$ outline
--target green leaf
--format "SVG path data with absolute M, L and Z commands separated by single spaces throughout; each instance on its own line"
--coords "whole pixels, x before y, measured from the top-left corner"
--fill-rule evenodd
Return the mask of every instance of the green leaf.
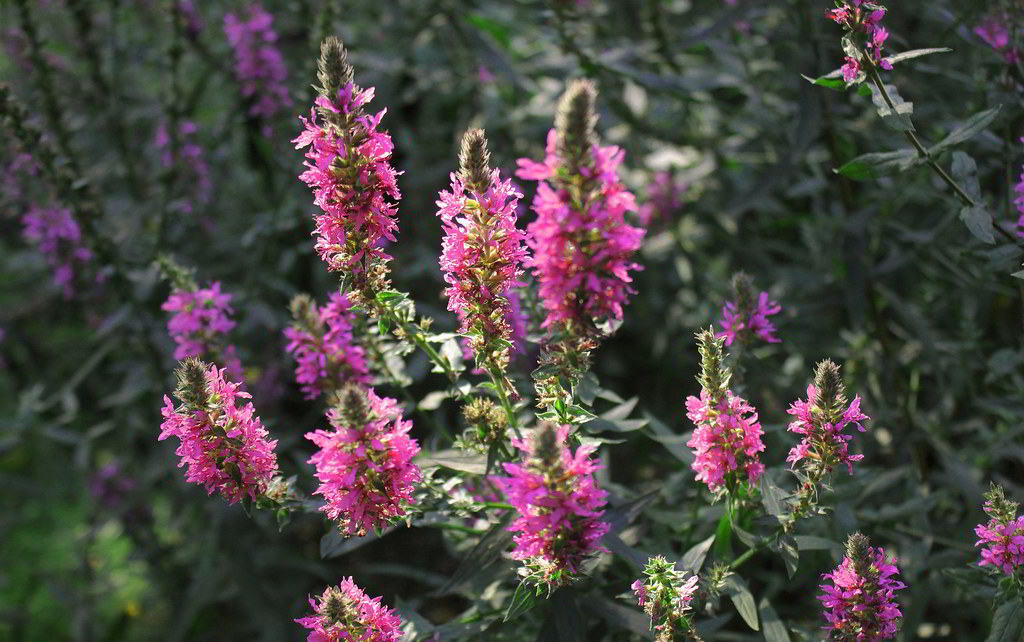
M 891 152 L 875 152 L 862 155 L 849 161 L 835 171 L 854 180 L 864 180 L 873 179 L 896 172 L 904 171 L 922 161 L 915 150 L 907 148 Z
M 787 513 L 788 511 L 784 502 L 787 493 L 772 482 L 767 475 L 762 475 L 760 484 L 761 490 L 762 502 L 768 514 L 777 517 L 781 516 Z
M 720 519 L 716 529 L 714 549 L 716 557 L 723 560 L 731 557 L 731 549 L 732 551 L 731 541 L 732 529 L 731 522 L 728 513 L 723 515 Z
M 899 53 L 885 58 L 885 60 L 894 65 L 904 61 L 937 53 L 944 53 L 952 51 L 952 49 L 943 47 L 944 48 L 926 48 L 911 50 Z
M 507 29 L 502 25 L 494 20 L 478 14 L 470 14 L 466 16 L 466 21 L 478 29 L 488 34 L 492 37 L 504 47 L 507 48 L 510 43 L 510 37 Z
M 406 295 L 400 292 L 391 290 L 383 291 L 376 294 L 376 300 L 381 303 L 385 303 L 394 300 L 401 299 L 405 299 Z
M 1011 274 L 1011 276 L 1020 279 L 1024 279 L 1024 270 L 1021 270 Z
M 379 316 L 378 319 L 378 333 L 382 336 L 386 336 L 390 329 L 391 325 L 390 318 L 385 316 Z
M 989 126 L 999 113 L 1001 106 L 995 107 L 975 114 L 954 130 L 941 141 L 932 147 L 929 152 L 934 155 L 952 146 L 965 141 L 975 136 Z
M 799 564 L 799 549 L 795 539 L 791 536 L 786 535 L 780 537 L 777 542 L 772 543 L 771 549 L 781 556 L 786 566 L 788 576 L 792 578 L 795 574 Z
M 992 627 L 986 642 L 1019 642 L 1024 632 L 1024 602 L 1019 595 L 1014 597 L 1000 605 L 993 616 Z
M 417 461 L 421 467 L 426 468 L 433 466 L 438 466 L 462 472 L 479 475 L 486 474 L 487 464 L 487 458 L 485 454 L 467 454 L 462 451 L 453 449 L 446 449 L 420 457 Z
M 755 631 L 759 630 L 758 610 L 753 596 L 745 582 L 741 577 L 733 573 L 728 576 L 725 581 L 725 593 L 729 596 L 736 608 L 742 618 L 749 627 Z
M 772 606 L 767 598 L 761 598 L 758 608 L 765 642 L 792 642 L 787 629 Z
M 480 540 L 472 550 L 461 561 L 449 580 L 435 592 L 438 596 L 451 592 L 476 575 L 489 567 L 500 558 L 501 554 L 513 540 L 514 534 L 506 528 L 512 517 L 512 513 L 506 513 Z
M 699 572 L 715 540 L 716 536 L 712 535 L 691 547 L 683 556 L 678 564 L 683 570 L 687 570 L 695 574 Z
M 812 78 L 802 74 L 800 76 L 810 83 L 816 85 L 839 91 L 846 89 L 847 83 L 842 79 L 841 70 L 834 70 L 833 72 L 817 78 Z
M 913 103 L 904 101 L 894 86 L 886 85 L 885 92 L 893 104 L 891 108 L 882 92 L 873 83 L 870 87 L 872 99 L 878 114 L 886 125 L 898 131 L 905 132 L 915 131 L 910 117 L 913 112 Z
M 534 587 L 528 584 L 525 579 L 518 585 L 504 616 L 504 622 L 512 619 L 532 609 L 536 602 L 536 595 Z
M 966 206 L 961 209 L 959 217 L 965 224 L 973 236 L 988 244 L 995 244 L 994 230 L 992 216 L 985 207 L 978 205 L 973 207 Z

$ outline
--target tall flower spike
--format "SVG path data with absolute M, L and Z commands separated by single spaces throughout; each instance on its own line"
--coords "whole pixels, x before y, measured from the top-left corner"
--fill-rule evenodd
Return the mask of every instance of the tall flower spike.
M 242 95 L 249 103 L 248 112 L 261 121 L 263 135 L 269 136 L 272 130 L 269 122 L 282 110 L 291 106 L 292 102 L 286 85 L 287 73 L 283 57 L 277 46 L 277 34 L 273 27 L 273 16 L 257 3 L 249 5 L 246 15 L 241 16 L 228 12 L 224 17 L 224 32 L 235 53 L 236 75 L 241 86 Z
M 358 343 L 353 335 L 354 314 L 346 296 L 337 292 L 332 294 L 328 303 L 318 308 L 314 301 L 306 295 L 297 295 L 291 302 L 293 325 L 283 330 L 288 342 L 285 350 L 295 357 L 297 364 L 295 372 L 296 379 L 307 399 L 314 399 L 325 393 L 330 395 L 339 391 L 345 383 L 350 382 L 367 385 L 371 382 L 364 348 Z
M 902 613 L 895 599 L 895 592 L 904 588 L 906 584 L 894 578 L 900 572 L 893 562 L 887 562 L 884 549 L 871 547 L 868 538 L 857 532 L 848 537 L 846 556 L 833 572 L 822 576 L 833 583 L 819 586 L 824 593 L 818 597 L 825 609 L 824 616 L 828 624 L 830 638 L 842 642 L 876 642 L 894 638 L 900 630 Z
M 606 493 L 597 486 L 593 473 L 600 467 L 592 457 L 594 446 L 580 445 L 573 454 L 567 443 L 570 426 L 544 423 L 534 431 L 529 440 L 513 440 L 513 444 L 525 454 L 522 462 L 502 464 L 508 477 L 496 477 L 492 479 L 504 493 L 509 503 L 516 507 L 518 517 L 508 529 L 515 532 L 516 547 L 510 556 L 524 562 L 524 568 L 519 571 L 525 580 L 539 589 L 551 590 L 575 580 L 583 563 L 595 553 L 603 549 L 598 542 L 610 526 L 601 520 L 604 510 Z
M 692 609 L 692 602 L 698 587 L 699 578 L 696 574 L 686 578 L 684 573 L 676 569 L 674 564 L 660 555 L 649 558 L 643 571 L 644 577 L 635 581 L 631 586 L 639 605 L 651 619 L 651 628 L 655 633 L 655 642 L 672 642 L 677 632 L 685 633 L 690 639 L 699 640 L 689 613 Z
M 841 69 L 844 80 L 848 83 L 860 83 L 866 79 L 865 66 L 877 67 L 887 70 L 892 70 L 892 63 L 882 55 L 882 48 L 889 35 L 888 30 L 880 24 L 886 13 L 886 8 L 876 3 L 870 3 L 863 0 L 835 0 L 836 8 L 826 12 L 825 16 L 844 27 L 843 48 L 846 53 L 845 62 Z
M 860 396 L 855 396 L 852 402 L 847 405 L 846 390 L 837 364 L 827 359 L 819 363 L 815 370 L 814 383 L 807 387 L 807 401 L 796 400 L 787 412 L 796 418 L 786 427 L 789 431 L 803 436 L 801 442 L 790 451 L 786 461 L 795 464 L 807 460 L 806 466 L 812 475 L 819 478 L 829 473 L 839 464 L 845 464 L 852 475 L 853 463 L 862 460 L 864 455 L 850 455 L 849 444 L 853 436 L 844 432 L 846 428 L 851 426 L 862 432 L 866 432 L 862 422 L 870 418 L 860 411 Z
M 93 254 L 84 243 L 81 229 L 70 209 L 62 207 L 41 207 L 33 206 L 22 216 L 23 232 L 24 238 L 35 244 L 54 272 L 53 280 L 56 285 L 61 288 L 64 298 L 71 299 L 74 295 L 74 284 L 76 271 L 93 260 Z
M 191 273 L 174 264 L 165 256 L 161 267 L 172 283 L 172 292 L 161 308 L 170 313 L 167 324 L 168 332 L 176 344 L 174 358 L 181 359 L 192 356 L 207 356 L 223 362 L 229 375 L 235 379 L 242 379 L 243 372 L 236 348 L 227 341 L 227 334 L 237 325 L 232 318 L 234 311 L 231 305 L 233 295 L 222 292 L 220 282 L 214 282 L 205 288 L 199 288 Z
M 395 399 L 378 397 L 375 392 L 350 383 L 341 392 L 336 406 L 328 411 L 327 416 L 333 431 L 318 430 L 304 435 L 320 448 L 308 461 L 316 466 L 316 477 L 321 482 L 314 494 L 323 496 L 327 503 L 320 508 L 332 519 L 339 521 L 342 532 L 347 535 L 364 535 L 371 530 L 384 528 L 395 518 L 404 515 L 406 507 L 413 501 L 412 494 L 421 477 L 420 470 L 412 460 L 421 451 L 416 441 L 408 436 L 413 423 L 402 418 L 402 413 Z
M 737 490 L 742 482 L 755 484 L 765 469 L 759 460 L 759 453 L 766 449 L 762 441 L 763 432 L 755 408 L 727 388 L 731 374 L 723 362 L 722 339 L 714 336 L 713 329 L 709 328 L 697 334 L 701 363 L 701 371 L 697 378 L 701 385 L 700 397 L 690 395 L 686 400 L 687 417 L 695 424 L 695 430 L 687 445 L 695 450 L 695 459 L 692 466 L 698 480 L 706 483 L 712 492 Z
M 448 309 L 456 314 L 460 321 L 460 332 L 470 335 L 470 345 L 478 363 L 497 373 L 503 373 L 507 366 L 514 330 L 511 323 L 514 313 L 508 294 L 518 282 L 526 254 L 523 232 L 516 227 L 516 208 L 521 195 L 509 179 L 501 180 L 499 171 L 490 169 L 486 139 L 481 129 L 467 131 L 462 140 L 459 172 L 451 174 L 451 191 L 441 191 L 437 204 L 444 231 L 440 264 L 447 285 Z
M 559 106 L 555 127 L 548 134 L 545 159 L 541 162 L 519 158 L 517 177 L 540 181 L 533 205 L 538 217 L 528 228 L 532 256 L 527 262 L 537 277 L 541 299 L 547 312 L 543 327 L 583 336 L 599 336 L 598 323 L 622 320 L 624 306 L 632 293 L 630 272 L 641 269 L 631 258 L 642 244 L 645 230 L 625 224 L 625 212 L 636 210 L 635 196 L 624 188 L 618 176 L 618 169 L 624 158 L 624 152 L 616 146 L 603 147 L 596 144 L 594 131 L 596 119 L 594 86 L 586 81 L 576 81 L 570 85 Z
M 377 293 L 388 289 L 388 262 L 391 258 L 382 248 L 388 242 L 394 242 L 397 229 L 397 202 L 401 197 L 396 181 L 398 174 L 391 166 L 392 140 L 388 132 L 377 130 L 386 110 L 367 115 L 365 107 L 375 95 L 373 88 L 361 89 L 354 83 L 352 70 L 341 42 L 335 38 L 327 38 L 322 45 L 318 77 L 321 83 L 320 92 L 308 119 L 302 116 L 303 130 L 293 141 L 298 149 L 305 149 L 306 169 L 299 177 L 313 190 L 315 203 L 323 212 L 316 217 L 316 250 L 331 270 L 343 272 L 350 301 L 355 306 L 373 301 Z
M 176 407 L 168 396 L 164 396 L 163 421 L 158 441 L 174 436 L 181 442 L 175 453 L 181 458 L 179 467 L 187 466 L 186 481 L 203 485 L 209 494 L 218 492 L 232 504 L 244 498 L 256 501 L 265 495 L 278 471 L 275 452 L 277 440 L 271 440 L 250 402 L 239 406 L 237 400 L 250 398 L 249 394 L 239 390 L 240 384 L 224 380 L 225 369 L 208 365 L 193 357 L 183 361 L 177 371 L 178 385 L 174 393 L 181 403 Z
M 1019 569 L 1024 568 L 1024 516 L 1018 516 L 1018 504 L 1006 498 L 1003 488 L 993 484 L 985 496 L 984 511 L 990 518 L 987 524 L 979 524 L 974 531 L 979 538 L 975 545 L 982 548 L 979 566 L 990 566 L 1008 575 L 1014 575 Z
M 294 621 L 310 631 L 306 642 L 398 642 L 402 638 L 401 620 L 394 610 L 382 604 L 380 597 L 371 598 L 348 577 L 343 579 L 337 587 L 327 587 L 321 595 L 308 600 L 315 614 Z

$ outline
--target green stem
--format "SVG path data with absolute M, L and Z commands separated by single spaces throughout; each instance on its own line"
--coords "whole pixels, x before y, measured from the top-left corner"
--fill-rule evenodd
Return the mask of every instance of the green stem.
M 912 129 L 908 129 L 903 132 L 905 136 L 920 156 L 929 166 L 954 192 L 961 201 L 970 208 L 978 205 L 965 191 L 934 159 Z M 868 74 L 889 109 L 895 114 L 896 106 L 887 91 L 875 66 L 869 59 L 865 65 L 868 70 Z M 1017 239 L 999 225 L 993 225 L 995 229 L 1013 243 L 1017 244 Z
M 481 504 L 487 508 L 501 509 L 510 510 L 516 510 L 516 507 L 512 505 L 507 503 L 495 502 L 482 502 Z
M 506 377 L 500 375 L 493 364 L 488 363 L 486 369 L 491 380 L 498 394 L 500 403 L 506 414 L 509 425 L 513 430 L 517 438 L 522 439 L 519 429 L 517 416 L 505 389 Z
M 730 570 L 734 570 L 743 564 L 755 555 L 760 550 L 761 546 L 754 546 L 756 547 L 750 548 L 731 562 L 729 566 Z

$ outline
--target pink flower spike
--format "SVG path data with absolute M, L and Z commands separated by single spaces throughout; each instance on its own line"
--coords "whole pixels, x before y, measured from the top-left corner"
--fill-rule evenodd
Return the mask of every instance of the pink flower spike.
M 176 453 L 181 459 L 178 467 L 186 467 L 186 481 L 204 486 L 210 495 L 217 491 L 232 504 L 246 497 L 254 501 L 264 495 L 278 471 L 274 450 L 278 441 L 268 439 L 268 433 L 255 413 L 252 403 L 246 402 L 240 406 L 238 401 L 250 398 L 249 394 L 240 390 L 241 384 L 225 380 L 225 369 L 207 365 L 195 358 L 184 360 L 178 370 L 179 386 L 175 393 L 181 403 L 176 407 L 168 396 L 164 396 L 163 421 L 158 441 L 173 436 L 181 441 Z
M 386 528 L 394 518 L 403 516 L 408 505 L 413 502 L 413 492 L 421 480 L 420 470 L 412 460 L 421 451 L 416 441 L 408 436 L 413 422 L 404 419 L 396 400 L 379 396 L 371 389 L 365 391 L 355 384 L 348 384 L 339 394 L 338 404 L 326 413 L 333 430 L 317 430 L 304 435 L 320 449 L 308 461 L 316 467 L 316 476 L 321 484 L 313 494 L 323 496 L 327 503 L 320 508 L 330 519 L 339 521 L 342 532 L 347 535 L 364 535 L 372 530 Z
M 604 550 L 599 542 L 610 526 L 601 520 L 606 502 L 606 493 L 598 487 L 593 475 L 599 466 L 593 457 L 594 446 L 580 446 L 573 452 L 567 444 L 570 427 L 566 425 L 543 424 L 535 430 L 530 439 L 512 442 L 524 455 L 522 462 L 502 464 L 508 476 L 492 478 L 505 495 L 509 503 L 516 507 L 518 517 L 508 529 L 516 533 L 512 559 L 525 560 L 527 576 L 534 584 L 551 588 L 572 582 L 581 570 L 582 564 L 596 552 Z
M 336 587 L 327 587 L 321 595 L 308 600 L 315 614 L 294 620 L 310 631 L 306 642 L 398 642 L 402 637 L 402 621 L 394 610 L 382 604 L 380 597 L 371 598 L 353 582 L 351 577 L 347 577 Z

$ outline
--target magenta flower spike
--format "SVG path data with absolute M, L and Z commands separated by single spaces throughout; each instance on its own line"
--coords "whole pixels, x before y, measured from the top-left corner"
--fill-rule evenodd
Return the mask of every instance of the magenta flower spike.
M 688 579 L 683 572 L 677 570 L 674 563 L 659 555 L 649 558 L 644 569 L 644 577 L 634 581 L 631 586 L 638 604 L 651 619 L 651 629 L 655 634 L 655 642 L 672 642 L 676 637 L 677 632 L 691 635 L 694 630 L 690 613 L 693 608 L 692 603 L 698 588 L 699 577 L 692 574 Z
M 331 271 L 341 271 L 350 285 L 348 294 L 353 305 L 373 300 L 375 294 L 388 288 L 388 262 L 392 258 L 383 249 L 385 243 L 396 241 L 397 221 L 397 202 L 401 197 L 396 181 L 398 174 L 390 165 L 393 146 L 389 133 L 378 129 L 386 110 L 367 115 L 365 107 L 373 97 L 374 88 L 362 89 L 354 84 L 352 67 L 346 61 L 347 55 L 339 39 L 331 37 L 322 43 L 319 78 L 321 83 L 320 94 L 308 119 L 301 117 L 304 129 L 293 141 L 298 149 L 305 149 L 306 169 L 299 177 L 313 190 L 315 203 L 323 212 L 316 216 L 316 249 Z
M 372 389 L 366 390 L 355 384 L 349 384 L 340 392 L 337 404 L 326 413 L 333 430 L 317 430 L 304 435 L 320 449 L 308 461 L 316 467 L 316 476 L 320 483 L 314 494 L 322 496 L 326 502 L 320 509 L 331 519 L 338 521 L 344 535 L 364 535 L 374 529 L 383 529 L 395 518 L 405 515 L 406 507 L 413 502 L 413 493 L 421 479 L 421 472 L 412 459 L 421 451 L 416 441 L 408 436 L 413 422 L 403 419 L 400 407 L 394 399 L 378 396 Z
M 826 12 L 825 16 L 843 27 L 846 34 L 843 39 L 844 49 L 847 53 L 841 70 L 844 81 L 848 83 L 860 83 L 866 78 L 865 66 L 891 70 L 893 64 L 882 55 L 882 48 L 890 33 L 881 24 L 887 10 L 881 4 L 856 0 L 836 0 L 836 8 Z
M 727 388 L 731 373 L 724 363 L 723 342 L 710 328 L 697 334 L 701 363 L 701 373 L 698 377 L 701 387 L 700 397 L 690 395 L 686 400 L 687 417 L 696 425 L 693 435 L 686 445 L 694 450 L 695 459 L 692 465 L 697 480 L 705 483 L 712 492 L 735 492 L 743 481 L 753 486 L 765 470 L 758 457 L 765 449 L 762 439 L 763 432 L 755 408 Z
M 726 302 L 722 310 L 722 318 L 719 322 L 723 329 L 717 336 L 724 338 L 726 346 L 731 346 L 736 340 L 745 345 L 756 338 L 769 343 L 778 343 L 777 328 L 768 318 L 781 312 L 781 306 L 778 302 L 770 300 L 767 292 L 760 292 L 755 299 L 752 280 L 745 273 L 739 272 L 733 278 L 734 300 Z
M 231 317 L 235 311 L 231 305 L 233 294 L 222 292 L 220 282 L 213 282 L 209 287 L 192 289 L 173 289 L 168 299 L 160 308 L 171 313 L 167 325 L 168 332 L 176 343 L 174 357 L 179 360 L 191 356 L 200 356 L 211 350 L 222 341 L 222 336 L 230 332 L 237 325 Z
M 1018 516 L 1018 504 L 1007 499 L 1002 488 L 993 484 L 991 488 L 985 495 L 984 511 L 990 518 L 987 524 L 979 524 L 975 529 L 975 533 L 979 538 L 975 545 L 981 548 L 979 566 L 989 566 L 1007 575 L 1014 575 L 1018 569 L 1024 568 L 1024 516 Z
M 560 104 L 555 127 L 548 133 L 545 159 L 541 163 L 525 158 L 519 159 L 518 178 L 540 181 L 532 206 L 538 218 L 528 226 L 528 244 L 533 253 L 527 262 L 538 281 L 540 296 L 547 314 L 542 326 L 552 329 L 567 329 L 574 333 L 593 334 L 596 323 L 621 320 L 628 297 L 633 293 L 631 272 L 641 268 L 631 257 L 641 247 L 645 230 L 625 224 L 625 212 L 636 210 L 635 196 L 619 181 L 618 169 L 624 159 L 624 151 L 615 146 L 598 146 L 594 131 L 597 116 L 594 107 L 596 88 L 588 81 L 576 81 L 569 87 Z
M 512 559 L 524 560 L 524 569 L 519 572 L 533 585 L 551 590 L 575 580 L 584 562 L 597 552 L 605 550 L 598 542 L 610 526 L 601 520 L 606 502 L 606 493 L 598 487 L 593 474 L 600 466 L 593 456 L 594 446 L 582 445 L 572 452 L 567 444 L 570 426 L 542 423 L 527 440 L 516 440 L 512 442 L 524 455 L 522 462 L 502 464 L 508 476 L 492 478 L 505 495 L 509 503 L 516 507 L 518 517 L 508 529 L 516 533 Z
M 250 399 L 251 395 L 239 389 L 241 384 L 225 380 L 225 369 L 207 365 L 193 356 L 181 362 L 176 374 L 179 381 L 175 394 L 180 403 L 176 407 L 168 396 L 164 396 L 163 421 L 158 441 L 174 436 L 181 442 L 175 453 L 181 458 L 179 467 L 186 467 L 186 481 L 204 486 L 208 494 L 218 492 L 232 504 L 246 498 L 256 501 L 265 495 L 278 471 L 274 450 L 278 441 L 270 439 L 250 401 L 240 406 L 238 400 Z
M 54 271 L 53 281 L 61 289 L 65 299 L 71 299 L 75 294 L 74 286 L 76 271 L 92 260 L 93 254 L 84 243 L 80 226 L 69 209 L 62 207 L 51 207 L 45 208 L 32 206 L 22 217 L 23 235 L 27 241 L 34 243 Z
M 672 216 L 680 210 L 683 204 L 683 196 L 688 188 L 688 185 L 677 180 L 671 171 L 660 171 L 655 173 L 653 179 L 647 187 L 647 201 L 639 206 L 637 212 L 637 218 L 645 228 L 655 224 L 666 224 L 672 220 Z
M 786 428 L 791 432 L 802 435 L 802 441 L 791 449 L 786 461 L 794 465 L 808 459 L 808 465 L 820 470 L 825 474 L 830 473 L 837 464 L 846 464 L 849 473 L 853 474 L 853 463 L 863 459 L 863 455 L 853 455 L 849 453 L 849 443 L 854 436 L 844 431 L 851 426 L 861 432 L 867 431 L 861 422 L 871 419 L 860 410 L 861 397 L 855 396 L 852 402 L 846 405 L 845 387 L 841 379 L 838 366 L 828 359 L 818 364 L 814 383 L 807 387 L 807 400 L 796 400 L 787 412 L 795 418 Z
M 261 122 L 263 136 L 270 136 L 272 132 L 270 121 L 293 104 L 286 85 L 287 73 L 283 57 L 277 46 L 277 34 L 273 27 L 273 16 L 257 3 L 250 4 L 243 16 L 228 12 L 224 17 L 224 32 L 234 51 L 236 76 L 241 86 L 241 92 L 248 104 L 249 114 Z
M 466 132 L 462 140 L 459 172 L 451 174 L 451 191 L 441 191 L 437 203 L 444 232 L 440 264 L 447 285 L 448 309 L 456 314 L 460 323 L 459 332 L 470 335 L 470 347 L 479 363 L 500 372 L 507 366 L 515 332 L 514 288 L 519 282 L 526 253 L 523 232 L 516 227 L 518 201 L 522 196 L 509 179 L 502 180 L 498 170 L 489 168 L 489 154 L 483 130 L 474 129 Z
M 298 295 L 292 301 L 291 308 L 294 321 L 292 326 L 283 330 L 288 342 L 285 350 L 296 358 L 295 376 L 306 399 L 314 399 L 325 393 L 337 393 L 346 383 L 351 382 L 366 386 L 371 382 L 365 350 L 353 336 L 354 313 L 346 296 L 340 293 L 333 293 L 328 303 L 320 308 L 306 295 Z
M 402 637 L 402 621 L 394 610 L 382 604 L 380 597 L 371 598 L 353 582 L 351 577 L 347 577 L 336 587 L 327 587 L 321 595 L 308 600 L 315 614 L 294 620 L 308 630 L 307 642 L 398 642 Z
M 192 121 L 182 121 L 178 128 L 177 152 L 182 182 L 189 187 L 190 197 L 181 203 L 181 210 L 187 214 L 193 213 L 196 208 L 206 205 L 212 197 L 213 187 L 210 169 L 205 156 L 205 152 L 197 141 L 198 126 Z M 154 140 L 154 146 L 160 154 L 161 165 L 166 169 L 173 166 L 175 153 L 171 147 L 171 139 L 166 123 L 159 123 Z
M 870 547 L 868 538 L 856 532 L 848 538 L 847 554 L 837 568 L 822 577 L 832 582 L 820 586 L 823 592 L 818 598 L 822 603 L 830 639 L 845 642 L 878 642 L 895 638 L 900 629 L 902 613 L 895 599 L 895 592 L 907 586 L 896 578 L 900 571 L 893 562 L 888 562 L 884 549 Z

